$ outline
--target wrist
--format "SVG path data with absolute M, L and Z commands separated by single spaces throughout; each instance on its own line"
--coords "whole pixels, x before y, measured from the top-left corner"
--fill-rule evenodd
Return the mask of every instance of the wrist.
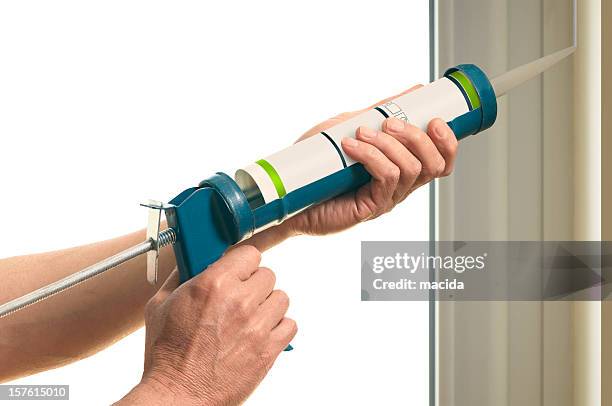
M 190 398 L 187 393 L 179 393 L 170 386 L 152 377 L 143 377 L 140 383 L 133 388 L 126 396 L 114 404 L 119 406 L 126 405 L 160 406 L 165 405 L 180 405 L 182 406 L 201 405 L 203 401 Z

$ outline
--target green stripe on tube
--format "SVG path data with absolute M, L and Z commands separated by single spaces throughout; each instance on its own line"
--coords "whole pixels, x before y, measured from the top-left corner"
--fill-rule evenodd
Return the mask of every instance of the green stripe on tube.
M 477 109 L 481 106 L 480 99 L 474 87 L 471 82 L 463 73 L 459 71 L 456 71 L 449 74 L 459 82 L 466 93 L 467 94 L 473 109 Z
M 278 173 L 272 165 L 264 159 L 261 159 L 255 162 L 264 169 L 270 178 L 275 188 L 279 198 L 283 198 L 286 194 L 286 190 L 280 177 Z

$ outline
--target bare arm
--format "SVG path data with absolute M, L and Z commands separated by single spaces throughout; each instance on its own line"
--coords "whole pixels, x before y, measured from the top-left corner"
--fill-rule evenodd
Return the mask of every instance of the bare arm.
M 0 383 L 45 370 L 58 367 L 93 354 L 131 333 L 143 325 L 144 308 L 147 302 L 157 291 L 175 266 L 175 259 L 171 247 L 165 247 L 160 253 L 158 286 L 151 286 L 146 279 L 146 256 L 140 256 L 118 267 L 59 294 L 0 319 Z M 4 303 L 64 277 L 145 240 L 145 231 L 139 231 L 115 239 L 58 251 L 4 259 L 0 259 L 0 303 Z M 285 226 L 269 229 L 248 241 L 260 250 L 264 250 L 278 243 L 290 235 Z

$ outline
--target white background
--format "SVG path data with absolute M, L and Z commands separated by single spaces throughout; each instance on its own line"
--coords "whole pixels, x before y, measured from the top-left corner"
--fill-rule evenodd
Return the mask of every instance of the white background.
M 428 79 L 428 1 L 312 1 L 304 2 L 259 2 L 43 1 L 1 2 L 0 7 L 0 198 L 3 215 L 0 257 L 57 249 L 116 236 L 143 227 L 146 215 L 137 203 L 147 198 L 167 199 L 218 170 L 229 172 L 284 147 L 313 125 L 339 112 L 360 108 Z M 341 234 L 322 238 L 299 237 L 265 254 L 264 263 L 278 273 L 278 287 L 288 291 L 292 301 L 290 313 L 300 327 L 293 353 L 283 354 L 247 405 L 303 404 L 420 405 L 427 404 L 428 348 L 427 303 L 360 303 L 360 241 L 365 240 L 425 240 L 428 236 L 427 190 L 417 192 L 391 214 Z M 72 365 L 16 381 L 25 384 L 70 384 L 71 404 L 107 404 L 118 399 L 139 381 L 142 368 L 144 333 L 142 329 L 103 352 Z

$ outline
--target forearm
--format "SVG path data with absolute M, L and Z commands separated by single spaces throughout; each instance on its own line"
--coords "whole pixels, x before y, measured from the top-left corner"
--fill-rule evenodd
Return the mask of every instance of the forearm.
M 144 307 L 175 266 L 175 259 L 171 247 L 165 247 L 160 253 L 158 286 L 150 286 L 146 279 L 146 262 L 145 255 L 135 258 L 114 269 L 43 301 L 0 319 L 0 382 L 5 381 L 63 365 L 88 356 L 108 346 L 142 326 Z M 0 292 L 0 303 L 4 303 L 62 278 L 145 240 L 145 231 L 140 231 L 110 240 L 53 252 L 10 258 L 0 260 L 0 278 L 2 285 Z M 255 246 L 262 252 L 292 235 L 290 228 L 281 225 L 264 231 L 243 242 Z
M 90 355 L 109 345 L 143 325 L 143 307 L 175 266 L 174 255 L 171 248 L 164 248 L 160 254 L 160 276 L 158 286 L 152 286 L 147 283 L 144 256 L 133 259 L 116 268 L 36 304 L 0 319 L 0 382 L 63 365 Z M 119 238 L 64 250 L 0 260 L 0 277 L 2 284 L 0 291 L 0 303 L 6 302 L 64 277 L 145 240 L 145 231 L 139 231 Z

